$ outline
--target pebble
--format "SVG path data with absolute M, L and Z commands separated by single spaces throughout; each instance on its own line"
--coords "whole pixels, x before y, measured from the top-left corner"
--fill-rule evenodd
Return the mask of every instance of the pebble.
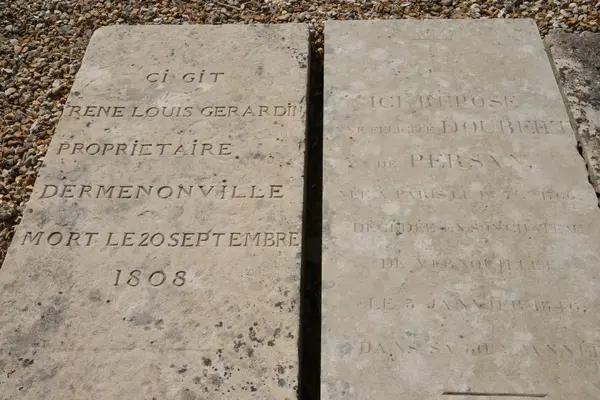
M 210 2 L 202 0 L 187 1 L 173 0 L 118 1 L 72 0 L 9 0 L 0 7 L 0 15 L 5 24 L 0 30 L 0 84 L 5 96 L 0 96 L 0 109 L 5 116 L 0 122 L 0 233 L 0 265 L 3 260 L 22 210 L 31 193 L 33 179 L 41 166 L 56 124 L 89 40 L 95 29 L 103 26 L 117 24 L 232 24 L 301 22 L 308 25 L 317 57 L 323 57 L 323 20 L 328 19 L 351 20 L 355 19 L 454 18 L 533 18 L 543 36 L 555 28 L 565 32 L 600 31 L 600 1 L 579 0 L 575 1 L 549 0 L 429 0 L 425 1 L 391 0 L 346 0 L 342 1 L 288 0 L 223 0 Z
M 4 202 L 3 201 L 0 205 L 0 223 L 5 223 L 11 219 L 12 219 L 18 216 L 18 211 L 14 205 L 10 203 Z

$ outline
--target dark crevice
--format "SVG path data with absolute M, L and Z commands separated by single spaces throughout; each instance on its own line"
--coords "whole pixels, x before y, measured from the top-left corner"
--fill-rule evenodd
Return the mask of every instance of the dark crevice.
M 600 207 L 600 193 L 597 189 L 597 187 L 593 181 L 592 178 L 592 174 L 590 170 L 590 166 L 586 157 L 583 151 L 583 147 L 581 143 L 578 140 L 577 145 L 577 150 L 583 161 L 584 161 L 586 170 L 588 177 L 588 182 L 593 188 L 597 198 L 598 198 L 598 207 Z M 576 131 L 579 127 L 576 125 L 572 127 Z M 570 106 L 567 102 L 567 106 L 570 107 Z M 571 112 L 569 108 L 569 113 Z
M 600 193 L 596 190 L 596 186 L 592 180 L 592 176 L 589 169 L 589 165 L 585 156 L 583 152 L 583 147 L 582 145 L 578 140 L 577 145 L 577 150 L 579 154 L 584 161 L 587 173 L 588 173 L 588 183 L 594 188 L 596 196 L 597 196 L 598 200 L 598 205 L 600 208 Z
M 316 46 L 311 42 L 309 62 L 310 67 L 309 72 L 307 100 L 307 122 L 305 155 L 303 233 L 301 284 L 300 334 L 299 349 L 299 400 L 320 400 L 320 361 L 321 339 L 321 236 L 322 210 L 322 167 L 323 123 L 323 58 L 318 52 Z
M 579 154 L 584 161 L 586 166 L 586 170 L 588 173 L 588 181 L 593 187 L 593 183 L 591 177 L 589 173 L 589 168 L 587 162 L 583 153 L 583 147 L 581 143 L 578 140 L 576 148 Z
M 584 153 L 578 129 L 579 128 L 577 120 L 575 119 L 571 108 L 572 106 L 565 93 L 563 86 L 563 81 L 565 78 L 564 71 L 559 70 L 554 60 L 550 47 L 546 42 L 545 45 L 546 54 L 554 74 L 555 79 L 569 118 L 571 127 L 577 141 L 577 151 L 585 164 L 589 184 L 591 185 L 598 199 L 598 207 L 600 207 L 600 193 L 596 188 L 596 186 L 593 181 L 588 162 Z
M 577 141 L 577 145 L 576 148 L 579 154 L 584 161 L 585 162 L 586 170 L 588 173 L 588 183 L 590 183 L 593 187 L 593 184 L 590 173 L 589 172 L 589 168 L 587 162 L 583 153 L 583 147 L 581 143 L 582 142 Z M 576 128 L 575 126 L 574 129 Z

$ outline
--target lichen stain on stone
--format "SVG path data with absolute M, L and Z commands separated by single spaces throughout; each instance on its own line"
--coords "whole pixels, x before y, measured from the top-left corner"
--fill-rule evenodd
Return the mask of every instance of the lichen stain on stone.
M 253 325 L 248 328 L 248 336 L 251 342 L 255 342 L 256 343 L 261 344 L 264 342 L 264 338 L 260 339 L 257 335 L 257 329 L 258 323 L 255 322 Z
M 198 400 L 202 399 L 198 395 L 188 388 L 184 388 L 180 393 L 180 399 L 183 400 Z
M 98 289 L 93 289 L 89 294 L 88 298 L 93 302 L 103 302 L 102 298 L 102 294 L 100 290 Z
M 286 47 L 288 51 L 295 59 L 300 69 L 306 69 L 308 66 L 308 53 L 303 51 L 304 52 L 301 52 L 296 48 L 290 46 Z
M 356 390 L 353 389 L 348 382 L 340 380 L 334 382 L 332 381 L 325 382 L 325 387 L 330 398 L 342 398 L 345 400 L 358 400 Z
M 11 345 L 9 352 L 16 356 L 24 355 L 30 352 L 32 348 L 39 347 L 41 343 L 51 340 L 53 333 L 57 331 L 64 321 L 64 313 L 69 306 L 69 302 L 64 298 L 57 296 L 53 296 L 49 302 L 53 304 L 44 308 L 39 317 L 30 328 L 25 331 L 16 331 L 12 337 L 8 339 L 7 343 Z
M 26 359 L 19 358 L 19 361 L 21 361 L 23 367 L 28 367 L 34 363 L 34 360 L 32 359 L 24 358 Z
M 165 339 L 172 343 L 183 343 L 185 340 L 181 333 L 178 329 L 170 329 L 167 331 L 165 335 Z M 162 329 L 162 325 L 161 323 L 159 329 Z
M 153 316 L 146 312 L 141 312 L 136 314 L 135 314 L 128 319 L 124 319 L 127 321 L 131 323 L 136 326 L 143 326 L 147 328 L 149 327 L 147 326 L 153 324 L 155 320 Z
M 343 357 L 348 355 L 352 352 L 353 346 L 349 343 L 344 343 L 338 346 L 338 353 Z
M 209 380 L 212 385 L 219 386 L 223 384 L 223 379 L 220 375 L 216 374 L 212 374 L 209 376 Z
M 286 374 L 290 374 L 294 376 L 293 369 L 294 369 L 293 365 L 289 365 L 287 371 L 285 366 L 281 364 L 276 364 L 278 365 L 274 368 L 275 374 L 274 380 L 279 387 L 293 387 L 296 383 L 296 379 L 286 376 Z

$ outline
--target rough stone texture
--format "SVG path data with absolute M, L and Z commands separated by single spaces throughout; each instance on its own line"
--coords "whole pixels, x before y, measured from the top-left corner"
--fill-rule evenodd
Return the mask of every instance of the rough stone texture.
M 308 36 L 305 25 L 280 26 L 109 27 L 97 30 L 90 44 L 19 229 L 0 274 L 0 386 L 1 400 L 36 399 L 291 399 L 296 398 L 298 366 L 298 312 Z
M 600 216 L 553 72 L 534 22 L 526 20 L 441 21 L 386 21 L 326 22 L 324 127 L 322 399 L 327 400 L 458 400 L 502 398 L 591 400 L 600 398 L 599 264 Z
M 367 19 L 406 19 L 523 18 L 535 18 L 542 35 L 559 28 L 561 32 L 598 31 L 600 0 L 546 1 L 499 0 L 495 1 L 479 0 L 464 1 L 456 0 L 399 2 L 364 0 L 343 1 L 285 0 L 230 0 L 217 2 L 156 0 L 147 1 L 27 0 L 0 1 L 0 16 L 4 22 L 0 27 L 0 106 L 4 119 L 0 121 L 0 200 L 15 212 L 0 214 L 0 265 L 14 234 L 14 228 L 20 221 L 24 207 L 30 197 L 34 182 L 89 40 L 95 28 L 116 24 L 136 25 L 143 24 L 178 24 L 277 23 L 303 22 L 308 26 L 314 51 L 314 59 L 322 60 L 323 48 L 323 20 L 328 19 L 344 20 Z
M 591 179 L 597 192 L 599 192 L 600 174 L 600 34 L 585 33 L 583 34 L 556 34 L 547 36 L 545 40 L 554 62 L 557 75 L 567 100 L 576 129 L 577 138 L 582 147 L 583 155 L 587 163 Z

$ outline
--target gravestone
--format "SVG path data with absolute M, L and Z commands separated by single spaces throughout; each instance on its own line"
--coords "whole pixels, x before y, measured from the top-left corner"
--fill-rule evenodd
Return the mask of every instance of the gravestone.
M 553 72 L 533 20 L 440 21 L 396 21 L 326 22 L 324 126 L 322 399 L 329 400 L 398 400 L 571 399 L 590 400 L 600 398 L 600 316 L 599 311 L 600 215 Z
M 0 275 L 0 399 L 292 399 L 297 391 L 300 259 L 308 37 L 306 26 L 292 24 L 283 26 L 115 26 L 98 29 L 90 43 L 29 202 Z
M 546 36 L 545 41 L 554 62 L 556 73 L 567 101 L 576 130 L 577 138 L 581 146 L 582 153 L 587 163 L 590 177 L 595 186 L 597 192 L 600 193 L 600 58 L 600 33 L 585 33 L 581 34 L 554 34 Z

